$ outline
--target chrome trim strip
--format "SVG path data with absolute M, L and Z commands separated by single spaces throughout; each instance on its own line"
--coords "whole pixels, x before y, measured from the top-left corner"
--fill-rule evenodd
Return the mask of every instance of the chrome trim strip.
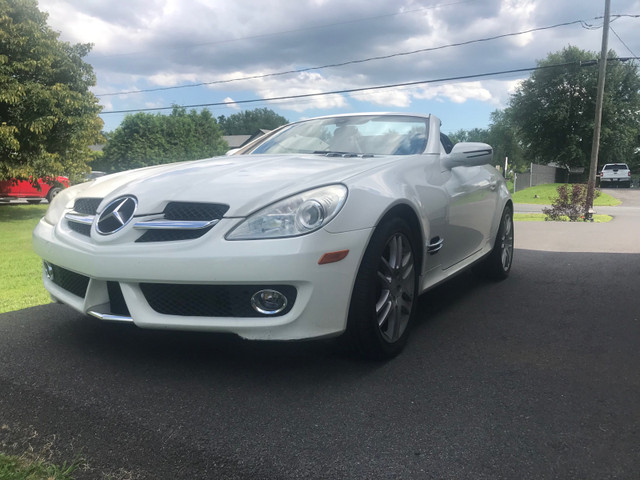
M 134 229 L 161 230 L 198 230 L 211 227 L 217 224 L 221 220 L 217 219 L 206 221 L 190 221 L 168 220 L 153 220 L 138 222 L 133 225 Z
M 118 315 L 108 314 L 98 312 L 94 311 L 88 311 L 87 313 L 92 316 L 101 320 L 123 322 L 132 323 L 133 319 L 130 317 Z
M 445 239 L 437 237 L 431 240 L 437 240 L 427 245 L 427 252 L 431 255 L 433 255 L 440 251 L 443 246 L 444 240 Z
M 94 215 L 87 215 L 77 214 L 69 212 L 65 214 L 65 219 L 72 222 L 87 225 L 92 225 L 95 217 Z

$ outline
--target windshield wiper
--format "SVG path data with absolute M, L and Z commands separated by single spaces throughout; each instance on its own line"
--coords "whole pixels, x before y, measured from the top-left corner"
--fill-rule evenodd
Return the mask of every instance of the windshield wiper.
M 338 157 L 351 158 L 355 157 L 368 158 L 375 156 L 372 154 L 359 154 L 350 152 L 334 151 L 321 150 L 313 151 L 313 154 L 317 154 L 324 155 L 328 157 Z

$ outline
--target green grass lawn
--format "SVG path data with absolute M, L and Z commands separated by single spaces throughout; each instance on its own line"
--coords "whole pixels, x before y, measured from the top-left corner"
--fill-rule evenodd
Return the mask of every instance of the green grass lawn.
M 557 197 L 557 187 L 563 184 L 544 184 L 519 191 L 512 195 L 514 203 L 532 204 L 547 205 L 551 205 Z M 621 202 L 613 197 L 603 192 L 594 200 L 594 206 L 615 206 L 620 204 Z
M 514 213 L 514 221 L 524 221 L 533 222 L 546 221 L 547 216 L 542 213 Z M 593 216 L 593 223 L 605 223 L 611 221 L 612 217 L 608 215 L 602 215 L 598 214 Z M 563 217 L 567 220 L 559 220 L 562 221 L 569 221 L 569 217 Z
M 61 467 L 34 459 L 29 459 L 21 457 L 5 455 L 0 453 L 0 480 L 73 480 L 71 475 L 77 467 L 76 465 Z
M 17 310 L 50 302 L 50 298 L 42 284 L 42 273 L 41 261 L 32 249 L 31 234 L 40 219 L 45 213 L 48 205 L 0 205 L 0 283 L 2 294 L 0 298 L 0 313 Z

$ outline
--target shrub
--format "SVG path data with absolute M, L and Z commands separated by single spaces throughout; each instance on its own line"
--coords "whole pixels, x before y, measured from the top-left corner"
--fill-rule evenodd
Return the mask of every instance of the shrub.
M 587 197 L 587 186 L 583 184 L 574 184 L 572 185 L 562 185 L 557 188 L 558 197 L 553 203 L 551 208 L 545 208 L 541 211 L 547 216 L 547 220 L 562 220 L 562 217 L 568 217 L 570 221 L 577 221 L 583 218 L 584 213 L 586 209 Z M 600 191 L 596 190 L 594 193 L 594 199 L 600 195 Z

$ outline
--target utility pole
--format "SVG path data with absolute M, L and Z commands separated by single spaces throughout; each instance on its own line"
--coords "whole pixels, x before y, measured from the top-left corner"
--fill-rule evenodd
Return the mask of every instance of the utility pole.
M 584 216 L 585 220 L 591 220 L 593 211 L 593 203 L 595 191 L 595 182 L 600 140 L 602 112 L 608 50 L 608 38 L 610 19 L 610 0 L 605 0 L 605 8 L 602 41 L 602 46 L 600 58 L 598 78 L 594 128 L 589 175 L 587 190 L 587 196 Z

